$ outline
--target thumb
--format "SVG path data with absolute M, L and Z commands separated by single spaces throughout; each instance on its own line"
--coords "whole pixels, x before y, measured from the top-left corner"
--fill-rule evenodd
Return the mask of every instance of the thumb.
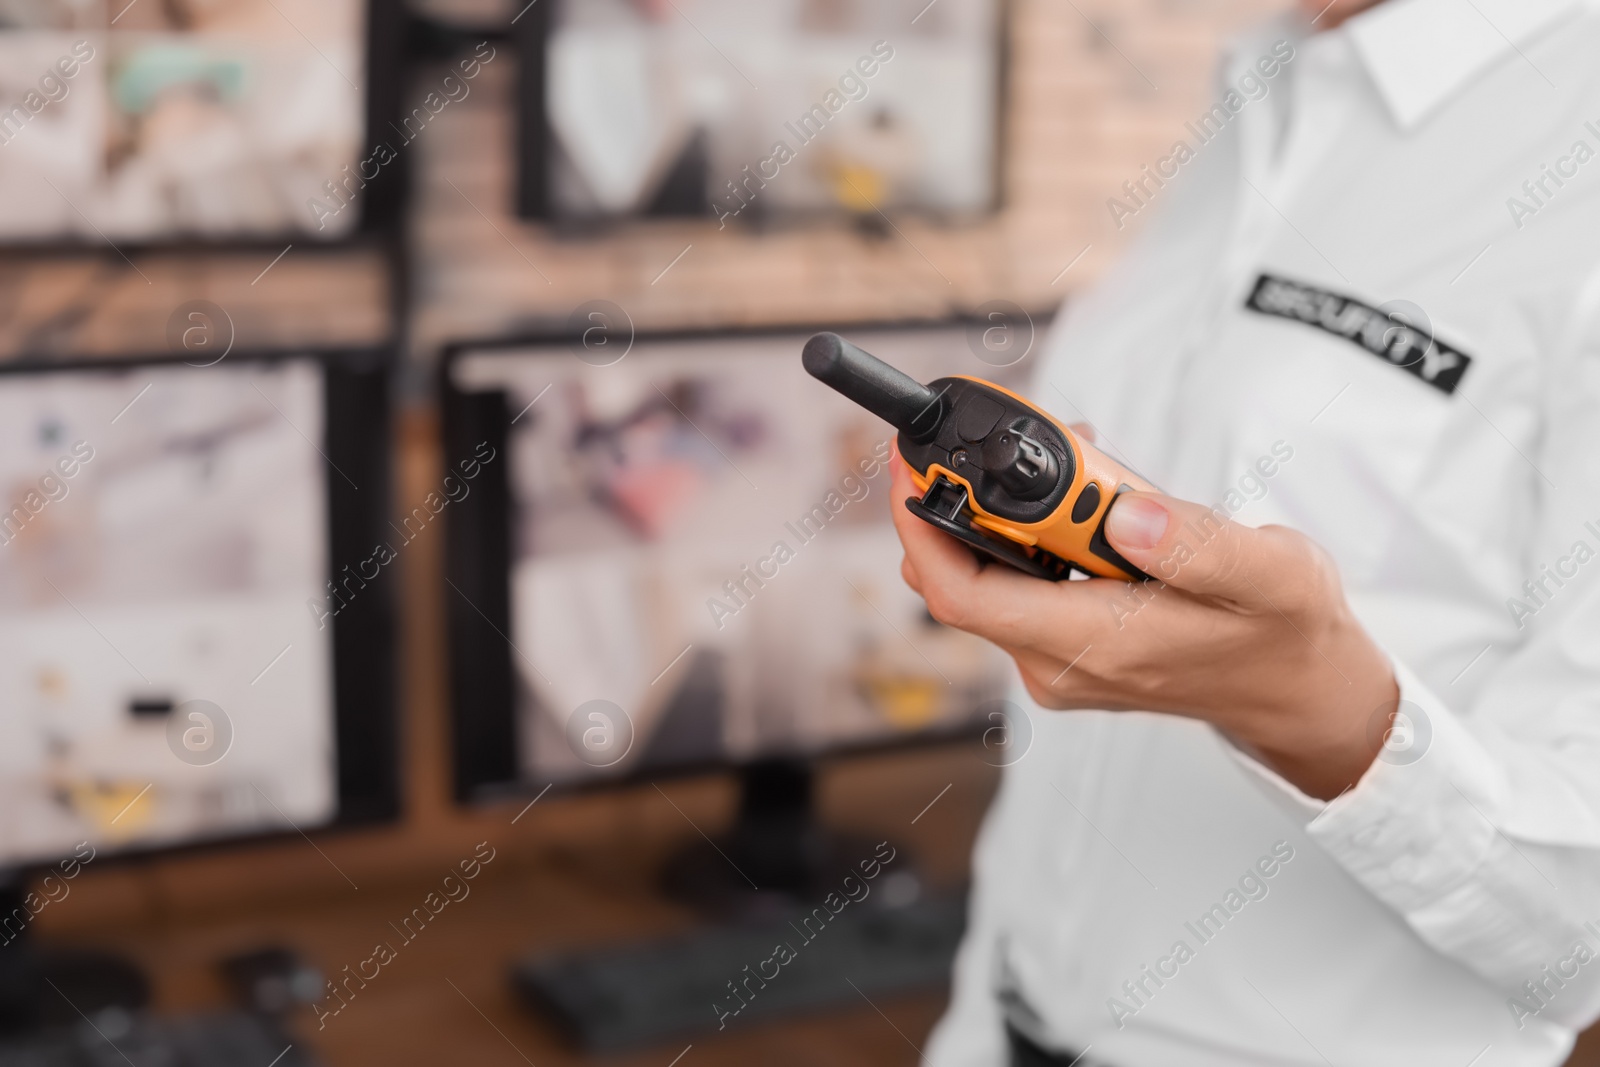
M 1155 493 L 1131 491 L 1120 494 L 1110 508 L 1105 527 L 1106 539 L 1128 561 L 1160 581 L 1186 591 L 1247 604 L 1271 603 L 1274 591 L 1295 583 L 1295 577 L 1315 568 L 1309 541 L 1284 527 L 1252 528 L 1232 521 L 1222 510 Z

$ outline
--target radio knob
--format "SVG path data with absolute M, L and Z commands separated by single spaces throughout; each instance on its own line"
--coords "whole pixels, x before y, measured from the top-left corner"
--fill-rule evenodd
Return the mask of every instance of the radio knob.
M 1008 429 L 989 437 L 984 443 L 982 455 L 984 469 L 1014 498 L 1025 501 L 1039 500 L 1049 494 L 1059 480 L 1060 469 L 1055 455 L 1037 441 L 1015 430 Z

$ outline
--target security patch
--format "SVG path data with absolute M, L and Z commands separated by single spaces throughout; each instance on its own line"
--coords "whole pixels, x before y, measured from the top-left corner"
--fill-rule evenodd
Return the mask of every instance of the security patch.
M 1258 279 L 1244 306 L 1261 314 L 1295 320 L 1346 340 L 1393 365 L 1408 372 L 1447 395 L 1452 395 L 1472 360 L 1465 353 L 1436 339 L 1424 320 L 1419 308 L 1406 311 L 1390 306 L 1378 309 L 1351 298 L 1264 273 Z

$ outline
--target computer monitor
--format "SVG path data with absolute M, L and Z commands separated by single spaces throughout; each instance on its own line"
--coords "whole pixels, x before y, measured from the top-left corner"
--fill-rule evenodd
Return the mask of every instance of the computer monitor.
M 1008 725 L 999 708 L 1008 664 L 992 646 L 936 623 L 901 578 L 887 468 L 893 430 L 806 375 L 799 354 L 811 328 L 634 336 L 616 309 L 594 311 L 586 332 L 453 347 L 444 363 L 448 570 L 457 793 L 465 801 L 524 790 L 594 786 L 717 767 L 763 768 L 746 786 L 746 802 L 796 824 L 808 796 L 796 770 L 821 754 L 945 739 Z M 923 381 L 957 372 L 1014 382 L 1021 366 L 1001 367 L 982 342 L 983 324 L 960 323 L 847 330 L 852 340 Z
M 100 865 L 121 857 L 388 818 L 397 808 L 392 666 L 393 563 L 373 570 L 374 545 L 396 541 L 388 525 L 388 396 L 383 352 L 228 355 L 207 365 L 174 360 L 0 367 L 0 733 L 0 888 L 75 856 Z M 0 919 L 7 942 L 21 933 L 8 910 Z
M 410 134 L 399 130 L 400 61 L 404 23 L 394 4 L 376 0 L 104 0 L 0 0 L 0 244 L 148 246 L 187 242 L 329 243 L 387 226 L 398 218 Z
M 736 0 L 543 0 L 517 7 L 511 30 L 518 50 L 518 210 L 523 216 L 583 227 L 643 216 L 702 215 L 729 224 L 834 214 L 881 226 L 880 210 L 965 219 L 986 214 L 999 204 L 1007 5 L 1000 0 L 929 3 L 925 0 L 812 0 L 783 4 L 752 4 Z

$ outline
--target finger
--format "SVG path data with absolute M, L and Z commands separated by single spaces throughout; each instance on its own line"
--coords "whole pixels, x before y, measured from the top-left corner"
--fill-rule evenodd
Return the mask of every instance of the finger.
M 1073 670 L 1073 661 L 1062 662 L 1058 655 L 1049 655 L 1027 650 L 1019 650 L 1012 653 L 1012 658 L 1018 669 L 1018 675 L 1034 701 L 1042 707 L 1058 710 L 1102 706 L 1091 694 L 1093 689 L 1085 673 Z
M 1008 648 L 1046 647 L 1058 638 L 1057 627 L 1064 623 L 1086 630 L 1115 624 L 1115 616 L 1108 601 L 1125 584 L 1119 581 L 1052 582 L 1030 577 L 1002 564 L 987 562 L 962 542 L 916 517 L 904 507 L 903 499 L 916 493 L 903 461 L 896 457 L 891 464 L 891 511 L 905 554 L 901 573 L 927 603 L 931 615 L 942 623 L 983 637 Z
M 1035 578 L 997 562 L 979 566 L 972 552 L 963 544 L 929 526 L 928 534 L 906 544 L 907 564 L 913 570 L 930 614 L 940 623 L 978 635 L 1010 651 L 1029 650 L 1050 653 L 1065 640 L 1089 642 L 1115 628 L 1116 616 L 1108 599 L 1110 589 L 1121 589 L 1126 583 L 1109 579 L 1058 583 Z
M 1244 605 L 1276 604 L 1279 596 L 1296 602 L 1310 587 L 1323 581 L 1329 564 L 1306 538 L 1283 527 L 1252 528 L 1232 521 L 1221 510 L 1151 492 L 1126 492 L 1117 497 L 1106 520 L 1105 531 L 1110 544 L 1132 564 L 1175 588 Z
M 908 558 L 902 558 L 901 573 L 906 585 L 919 595 L 923 594 L 920 578 Z

